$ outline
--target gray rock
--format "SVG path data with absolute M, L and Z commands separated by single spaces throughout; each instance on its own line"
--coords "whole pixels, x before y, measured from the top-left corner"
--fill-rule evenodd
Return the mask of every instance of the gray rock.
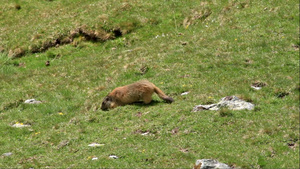
M 233 110 L 240 110 L 244 109 L 253 110 L 254 108 L 254 104 L 250 103 L 251 102 L 247 102 L 243 100 L 242 100 L 235 96 L 229 96 L 222 98 L 220 102 L 218 103 L 218 107 L 226 107 Z
M 30 127 L 31 125 L 21 123 L 17 123 L 13 125 L 12 126 L 12 127 L 19 128 Z
M 30 104 L 39 104 L 43 102 L 39 101 L 38 101 L 34 99 L 29 99 L 27 100 L 23 103 Z
M 2 154 L 2 156 L 10 156 L 14 154 L 11 152 L 6 153 Z
M 193 112 L 195 112 L 205 110 L 218 110 L 217 104 L 212 104 L 208 105 L 198 105 L 193 108 Z
M 221 163 L 216 160 L 208 159 L 200 159 L 202 160 L 197 160 L 195 165 L 194 165 L 193 169 L 233 169 L 226 164 L 222 163 Z
M 255 105 L 249 102 L 245 102 L 247 101 L 242 100 L 235 96 L 228 96 L 223 98 L 219 102 L 215 104 L 205 105 L 198 105 L 193 108 L 192 112 L 195 112 L 205 110 L 219 110 L 219 109 L 224 107 L 233 110 L 244 110 L 242 109 L 253 110 Z

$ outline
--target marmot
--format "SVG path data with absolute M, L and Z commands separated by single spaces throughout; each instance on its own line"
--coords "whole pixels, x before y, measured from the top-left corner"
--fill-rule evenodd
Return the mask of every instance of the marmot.
M 157 93 L 160 98 L 164 100 L 168 103 L 172 103 L 174 100 L 170 97 L 166 95 L 157 87 L 152 83 L 146 80 L 142 80 L 125 86 L 119 87 L 115 89 L 104 98 L 102 104 L 101 108 L 102 110 L 106 110 L 114 108 L 118 106 L 122 106 L 128 104 L 140 101 L 142 101 L 146 104 L 149 104 L 152 100 L 152 95 L 154 92 Z

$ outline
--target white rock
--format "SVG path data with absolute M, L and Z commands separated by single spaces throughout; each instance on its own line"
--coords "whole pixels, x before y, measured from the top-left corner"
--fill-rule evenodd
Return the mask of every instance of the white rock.
M 252 86 L 250 87 L 256 90 L 259 90 L 263 88 L 261 87 Z
M 145 132 L 145 133 L 140 134 L 144 136 L 149 134 L 149 132 Z
M 11 152 L 6 153 L 2 154 L 2 156 L 10 156 L 14 154 Z
M 181 96 L 189 94 L 189 92 L 183 92 L 181 95 Z
M 235 96 L 228 96 L 223 98 L 219 102 L 215 104 L 203 105 L 198 105 L 193 108 L 192 112 L 195 112 L 205 110 L 218 110 L 223 107 L 233 110 L 244 110 L 242 109 L 253 110 L 255 105 L 249 102 L 245 102 L 247 101 L 242 100 Z
M 117 159 L 120 158 L 115 155 L 110 155 L 109 158 L 116 159 Z
M 210 104 L 208 105 L 198 105 L 193 108 L 193 112 L 205 110 L 214 110 L 212 109 L 217 110 L 218 110 L 217 105 L 218 104 Z
M 221 163 L 216 160 L 208 159 L 200 159 L 202 160 L 197 160 L 195 166 L 194 165 L 193 169 L 233 169 L 226 164 L 222 163 Z
M 39 104 L 43 102 L 39 101 L 38 101 L 34 99 L 29 99 L 27 100 L 23 103 L 30 104 Z
M 92 143 L 87 146 L 94 147 L 100 147 L 105 145 L 103 144 L 96 143 Z
M 98 160 L 98 157 L 93 157 L 92 160 Z
M 238 98 L 239 97 L 233 96 L 230 96 L 222 98 L 220 102 L 218 103 L 218 107 L 226 107 L 233 110 L 240 110 L 244 109 L 253 110 L 254 108 L 254 104 L 247 102 Z
M 19 128 L 30 127 L 30 125 L 28 125 L 20 123 L 15 123 L 17 124 L 12 125 L 12 127 Z

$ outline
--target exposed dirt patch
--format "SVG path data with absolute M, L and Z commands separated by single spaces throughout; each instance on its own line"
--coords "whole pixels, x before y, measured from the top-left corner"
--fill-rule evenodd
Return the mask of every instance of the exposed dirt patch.
M 266 83 L 260 81 L 256 81 L 252 83 L 252 86 L 257 87 L 263 87 L 267 85 Z
M 143 75 L 147 73 L 150 68 L 149 67 L 145 65 L 146 66 L 143 66 L 140 68 L 138 73 L 135 74 L 139 75 Z
M 20 4 L 15 4 L 14 6 L 16 10 L 20 10 L 21 8 Z
M 251 88 L 256 89 L 254 90 L 259 90 L 266 86 L 267 84 L 263 82 L 257 81 L 256 81 L 251 84 Z
M 17 48 L 13 50 L 9 50 L 8 56 L 13 58 L 17 58 L 22 56 L 26 53 L 25 49 L 21 48 Z
M 7 110 L 15 108 L 22 104 L 24 101 L 23 99 L 19 99 L 21 100 L 12 101 L 14 102 L 3 103 L 1 107 L 0 105 L 0 112 L 4 110 Z
M 295 50 L 299 50 L 300 46 L 299 44 L 293 44 L 292 46 Z
M 284 97 L 289 95 L 289 92 L 281 91 L 275 93 L 278 98 L 284 98 Z
M 104 42 L 108 40 L 114 39 L 117 37 L 114 33 L 113 31 L 108 31 L 108 32 L 102 29 L 94 30 L 90 29 L 85 26 L 83 26 L 76 29 L 70 31 L 69 34 L 65 35 L 60 35 L 55 38 L 48 40 L 45 41 L 40 44 L 34 44 L 29 47 L 28 52 L 33 53 L 43 52 L 52 47 L 57 47 L 61 45 L 69 44 L 74 42 L 76 38 L 80 38 L 81 41 L 83 41 Z M 14 56 L 12 55 L 8 55 L 12 57 Z M 18 56 L 23 56 L 19 54 Z M 23 55 L 26 53 L 22 53 Z
M 246 1 L 247 2 L 232 2 L 230 3 L 222 9 L 222 12 L 226 12 L 230 11 L 234 9 L 241 9 L 246 8 L 250 6 L 250 2 Z
M 91 28 L 85 25 L 79 27 L 73 30 L 70 30 L 68 33 L 55 36 L 46 40 L 41 40 L 40 37 L 42 35 L 34 35 L 32 39 L 31 38 L 32 44 L 27 49 L 23 47 L 18 47 L 14 49 L 9 49 L 8 56 L 12 58 L 19 58 L 23 56 L 27 53 L 35 53 L 44 52 L 50 48 L 54 47 L 58 47 L 62 45 L 68 44 L 72 44 L 76 46 L 82 41 L 103 42 L 115 39 L 131 32 L 138 27 L 139 27 L 139 23 L 137 21 L 129 22 L 125 22 L 121 23 L 116 27 L 111 29 L 97 28 Z M 1 50 L 3 53 L 2 49 Z
M 201 22 L 203 21 L 212 14 L 212 10 L 208 7 L 204 7 L 200 9 L 193 9 L 190 14 L 190 15 L 186 17 L 183 21 L 182 25 L 186 28 L 190 25 L 196 24 L 196 23 L 200 21 Z
M 282 89 L 276 89 L 275 92 L 275 96 L 278 98 L 283 98 L 289 95 L 291 93 Z
M 173 135 L 178 134 L 179 130 L 179 128 L 177 127 L 173 129 L 172 130 L 171 132 Z

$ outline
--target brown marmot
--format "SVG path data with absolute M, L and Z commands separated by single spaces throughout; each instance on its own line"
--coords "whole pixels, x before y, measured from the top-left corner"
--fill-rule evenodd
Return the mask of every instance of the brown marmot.
M 122 106 L 128 104 L 140 101 L 142 101 L 146 104 L 149 104 L 152 100 L 152 95 L 154 92 L 157 93 L 160 98 L 164 100 L 168 103 L 172 103 L 174 100 L 170 97 L 165 94 L 157 87 L 152 83 L 146 80 L 142 80 L 125 86 L 119 87 L 115 89 L 104 98 L 101 107 L 102 110 L 106 110 L 114 108 L 118 106 Z

